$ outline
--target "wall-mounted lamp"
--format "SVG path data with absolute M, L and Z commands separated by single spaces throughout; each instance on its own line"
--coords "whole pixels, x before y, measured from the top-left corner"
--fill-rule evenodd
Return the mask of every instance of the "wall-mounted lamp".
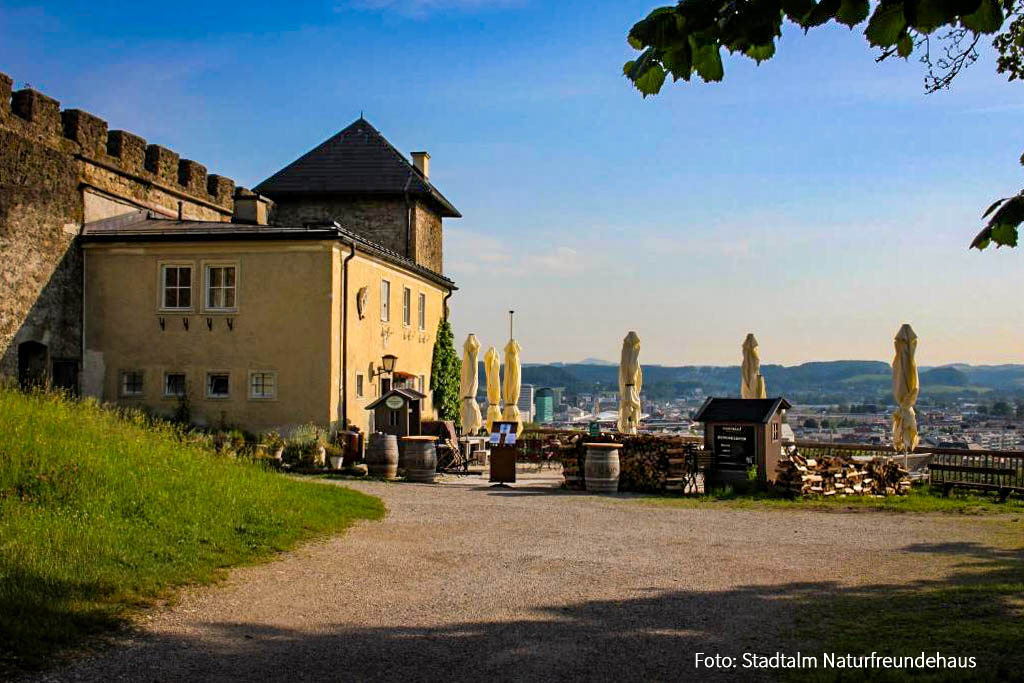
M 187 332 L 189 329 L 189 318 L 187 317 L 183 317 L 182 319 L 184 328 Z
M 162 317 L 158 317 L 158 322 L 161 329 L 161 330 L 165 330 L 166 320 L 165 318 L 161 316 Z
M 386 354 L 382 356 L 382 367 L 373 371 L 372 376 L 376 377 L 383 374 L 393 374 L 397 358 L 394 354 Z
M 228 326 L 229 331 L 233 331 L 233 319 L 229 317 L 230 318 L 226 318 L 227 328 Z
M 206 323 L 209 331 L 212 331 L 213 324 L 213 320 L 210 316 L 206 318 Z

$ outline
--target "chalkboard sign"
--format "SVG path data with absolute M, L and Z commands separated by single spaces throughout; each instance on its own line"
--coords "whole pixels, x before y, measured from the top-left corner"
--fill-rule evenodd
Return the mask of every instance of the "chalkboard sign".
M 755 464 L 755 452 L 756 439 L 754 426 L 726 425 L 719 424 L 714 426 L 713 441 L 713 448 L 716 466 L 722 468 L 731 468 L 742 469 Z

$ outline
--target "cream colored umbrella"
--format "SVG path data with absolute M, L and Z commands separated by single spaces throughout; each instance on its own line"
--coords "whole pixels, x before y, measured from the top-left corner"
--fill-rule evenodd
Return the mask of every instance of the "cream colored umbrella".
M 894 339 L 895 354 L 892 366 L 892 391 L 897 407 L 892 416 L 893 428 L 893 443 L 895 451 L 906 453 L 912 452 L 918 446 L 919 438 L 914 407 L 920 391 L 918 374 L 915 357 L 918 338 L 909 324 L 903 324 Z
M 501 409 L 500 405 L 501 397 L 500 360 L 497 350 L 493 346 L 488 349 L 484 357 L 484 365 L 486 377 L 486 389 L 488 405 L 487 410 L 486 425 L 488 433 L 492 432 L 493 422 L 501 420 Z
M 757 340 L 751 332 L 746 338 L 742 346 L 743 357 L 741 369 L 741 397 L 746 399 L 767 397 L 764 380 L 760 373 L 760 364 Z
M 517 435 L 522 433 L 523 426 L 518 405 L 521 389 L 521 371 L 520 360 L 521 348 L 514 339 L 510 339 L 504 350 L 505 354 L 503 385 L 504 410 L 502 418 L 506 421 L 513 421 L 518 424 Z
M 620 398 L 618 424 L 618 431 L 627 434 L 636 434 L 641 411 L 640 394 L 642 382 L 642 370 L 639 362 L 640 340 L 638 336 L 634 331 L 630 331 L 624 339 L 621 354 L 619 373 L 619 384 Z
M 462 399 L 461 415 L 462 433 L 468 436 L 475 435 L 479 430 L 483 422 L 480 409 L 476 399 L 478 388 L 478 355 L 480 346 L 474 334 L 469 334 L 463 346 L 464 352 L 460 385 L 460 395 Z

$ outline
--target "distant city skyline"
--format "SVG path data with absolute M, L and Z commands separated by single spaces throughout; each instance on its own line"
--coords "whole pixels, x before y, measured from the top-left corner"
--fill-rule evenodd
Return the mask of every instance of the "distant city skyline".
M 621 75 L 621 63 L 633 56 L 624 33 L 657 2 L 587 1 L 365 0 L 357 2 L 257 3 L 244 12 L 212 3 L 59 5 L 7 2 L 0 10 L 0 70 L 57 98 L 67 107 L 85 109 L 250 187 L 364 113 L 403 153 L 426 148 L 432 155 L 431 178 L 466 218 L 445 222 L 445 270 L 460 286 L 451 303 L 457 347 L 473 331 L 485 349 L 508 341 L 507 310 L 516 309 L 516 333 L 526 362 L 570 361 L 590 356 L 614 361 L 629 329 L 641 336 L 641 362 L 668 365 L 735 365 L 745 333 L 756 333 L 763 363 L 793 365 L 812 360 L 892 360 L 892 336 L 908 321 L 920 336 L 920 365 L 1024 363 L 1024 309 L 1015 298 L 1024 264 L 1023 250 L 967 251 L 987 204 L 1022 187 L 1016 142 L 1024 138 L 1024 90 L 997 74 L 989 46 L 948 92 L 924 96 L 922 66 L 914 60 L 876 63 L 860 32 L 837 27 L 809 33 L 787 26 L 776 58 L 760 66 L 739 57 L 726 57 L 726 82 L 667 85 L 662 95 L 644 101 Z

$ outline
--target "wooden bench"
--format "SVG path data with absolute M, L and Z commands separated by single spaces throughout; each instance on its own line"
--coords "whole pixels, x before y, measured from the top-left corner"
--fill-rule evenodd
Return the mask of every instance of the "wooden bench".
M 1024 461 L 1018 457 L 986 453 L 975 455 L 959 455 L 944 454 L 936 455 L 928 466 L 929 472 L 929 483 L 934 486 L 941 486 L 947 497 L 953 488 L 964 488 L 997 491 L 1000 501 L 1004 501 L 1011 492 L 1024 494 Z

